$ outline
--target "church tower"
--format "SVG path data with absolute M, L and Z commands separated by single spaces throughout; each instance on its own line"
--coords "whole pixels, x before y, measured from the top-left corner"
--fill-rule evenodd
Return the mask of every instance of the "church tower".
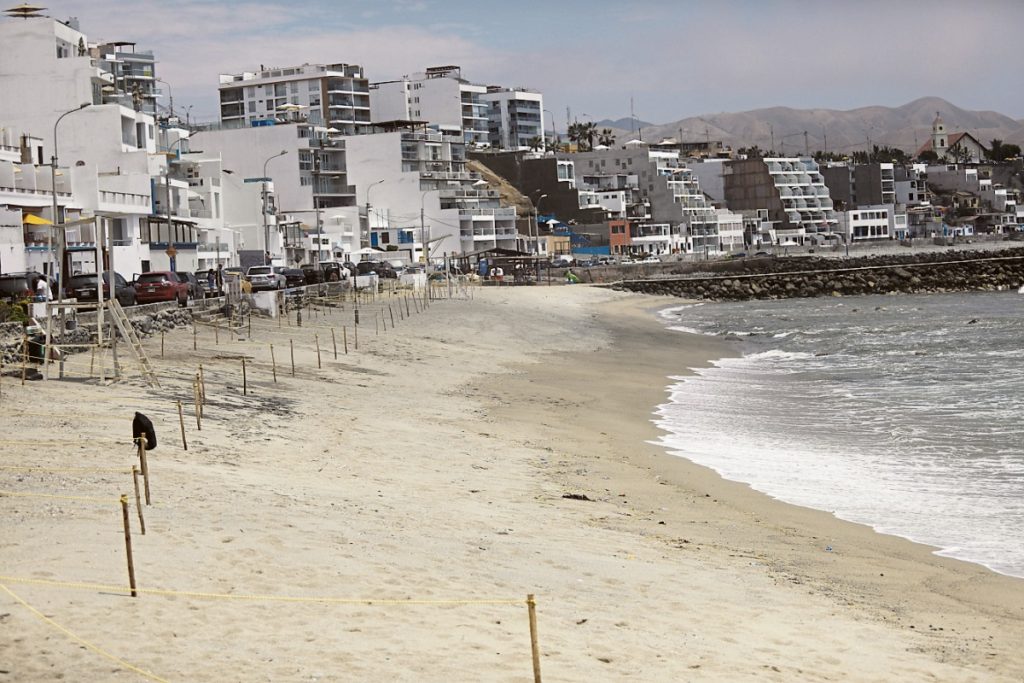
M 948 150 L 948 137 L 944 123 L 938 111 L 932 125 L 932 148 L 940 159 L 944 159 Z

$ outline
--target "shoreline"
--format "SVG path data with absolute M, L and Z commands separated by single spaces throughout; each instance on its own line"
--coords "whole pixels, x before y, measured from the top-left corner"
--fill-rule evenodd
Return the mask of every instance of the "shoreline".
M 811 592 L 837 599 L 836 607 L 857 610 L 857 617 L 882 624 L 891 638 L 926 631 L 957 634 L 956 642 L 907 645 L 936 655 L 937 661 L 984 667 L 989 675 L 1018 676 L 1024 669 L 1019 656 L 1008 657 L 1007 668 L 988 668 L 989 653 L 973 652 L 963 644 L 975 630 L 986 631 L 988 618 L 1010 619 L 999 627 L 1022 636 L 1024 630 L 1024 580 L 991 571 L 982 565 L 935 554 L 938 548 L 877 531 L 866 525 L 840 519 L 828 512 L 786 503 L 679 456 L 670 455 L 657 441 L 664 432 L 654 424 L 654 410 L 665 402 L 672 375 L 683 375 L 716 359 L 740 355 L 725 342 L 707 336 L 670 330 L 656 317 L 658 311 L 691 301 L 640 296 L 640 301 L 621 301 L 601 305 L 611 321 L 613 339 L 609 359 L 599 365 L 606 378 L 615 374 L 616 358 L 630 358 L 629 371 L 620 373 L 610 393 L 633 397 L 619 403 L 629 417 L 614 422 L 622 430 L 611 440 L 624 457 L 587 463 L 595 469 L 593 475 L 561 479 L 585 493 L 601 496 L 593 480 L 616 480 L 629 500 L 640 498 L 650 517 L 631 531 L 670 543 L 675 529 L 685 529 L 684 546 L 724 545 L 730 557 L 755 556 L 777 582 L 810 587 Z M 548 365 L 572 362 L 559 357 L 525 370 L 530 382 L 540 382 Z M 1015 635 L 985 643 L 1005 656 L 1014 650 Z M 717 519 L 714 529 L 704 529 L 691 518 L 698 513 Z M 772 539 L 768 549 L 756 550 L 766 535 Z M 585 354 L 585 360 L 593 367 L 595 354 Z M 678 361 L 683 349 L 694 355 Z M 960 649 L 960 657 L 949 657 L 952 649 Z M 824 552 L 824 545 L 834 546 L 834 552 Z M 595 422 L 601 425 L 610 410 Z
M 147 411 L 160 432 L 160 448 L 150 455 L 155 506 L 146 509 L 147 535 L 134 537 L 135 568 L 141 588 L 345 598 L 351 603 L 316 606 L 140 596 L 11 583 L 12 590 L 60 624 L 148 671 L 172 680 L 531 680 L 529 634 L 524 606 L 476 602 L 536 594 L 542 670 L 546 681 L 603 680 L 1019 680 L 1024 673 L 1024 584 L 966 563 L 931 556 L 930 549 L 813 511 L 782 503 L 668 453 L 658 445 L 652 410 L 666 399 L 667 377 L 727 353 L 721 341 L 673 333 L 653 316 L 667 300 L 582 287 L 481 288 L 470 301 L 440 301 L 389 328 L 362 327 L 359 350 L 319 364 L 313 334 L 344 323 L 351 310 L 306 318 L 303 329 L 253 320 L 253 341 L 220 341 L 206 329 L 195 352 L 189 330 L 168 332 L 166 357 L 151 355 L 165 387 L 161 396 L 188 397 L 195 364 L 204 362 L 208 401 L 201 433 L 188 424 L 189 451 L 179 449 L 176 408 L 133 380 L 110 386 L 73 381 L 3 385 L 12 430 L 25 440 L 74 439 L 74 446 L 45 452 L 27 446 L 5 448 L 4 465 L 131 465 L 128 425 L 134 409 Z M 120 517 L 101 507 L 0 497 L 4 576 L 123 584 L 124 564 Z M 0 640 L 0 659 L 16 681 L 133 679 L 3 597 L 4 626 L 17 636 Z M 5 475 L 6 489 L 93 497 L 123 492 L 121 475 Z M 284 368 L 292 337 L 299 371 L 293 378 Z M 272 382 L 269 343 L 278 344 L 278 379 Z M 457 600 L 466 604 L 439 606 L 405 604 L 409 600 Z M 239 359 L 248 358 L 248 396 L 242 395 Z M 58 408 L 50 416 L 23 411 L 39 404 Z

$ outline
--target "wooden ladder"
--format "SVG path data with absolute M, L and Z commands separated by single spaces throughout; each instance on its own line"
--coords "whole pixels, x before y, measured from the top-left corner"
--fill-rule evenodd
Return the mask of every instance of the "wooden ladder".
M 119 302 L 114 297 L 108 301 L 111 317 L 123 339 L 127 340 L 138 362 L 141 374 L 150 385 L 156 387 L 160 386 L 157 376 L 143 347 L 140 339 L 132 326 Z

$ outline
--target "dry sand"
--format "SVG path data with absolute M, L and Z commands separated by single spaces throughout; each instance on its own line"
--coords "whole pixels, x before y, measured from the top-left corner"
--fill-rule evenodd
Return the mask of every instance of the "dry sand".
M 581 286 L 479 289 L 472 300 L 439 301 L 376 336 L 364 309 L 359 351 L 333 358 L 329 328 L 351 323 L 351 311 L 307 320 L 302 330 L 254 320 L 252 341 L 226 341 L 201 328 L 197 352 L 186 329 L 168 334 L 166 358 L 159 358 L 159 338 L 146 343 L 165 378 L 163 391 L 148 391 L 136 380 L 103 387 L 78 381 L 19 383 L 3 377 L 1 467 L 131 467 L 130 420 L 136 408 L 155 419 L 161 444 L 150 456 L 154 505 L 146 509 L 147 536 L 140 536 L 133 509 L 135 563 L 139 586 L 187 591 L 372 599 L 473 600 L 537 598 L 543 680 L 739 681 L 1018 681 L 1024 678 L 1024 582 L 931 554 L 931 549 L 768 498 L 649 444 L 659 434 L 650 420 L 671 376 L 731 352 L 716 341 L 664 330 L 652 311 L 673 302 Z M 527 613 L 524 604 L 316 604 L 119 594 L 0 580 L 41 612 L 109 653 L 169 681 L 393 681 L 532 680 Z M 103 502 L 0 496 L 0 576 L 125 585 L 124 544 L 117 495 L 131 492 L 130 476 L 119 474 L 0 469 L 0 490 L 108 498 Z M 0 590 L 0 681 L 124 681 L 145 679 L 73 641 Z M 207 381 L 206 419 L 200 433 L 187 409 L 189 451 L 181 450 L 174 399 L 191 396 L 190 380 L 201 361 Z M 248 356 L 249 397 L 241 396 L 240 354 Z M 289 377 L 288 339 L 295 339 L 299 377 Z M 274 344 L 280 382 L 271 381 L 269 342 Z M 313 334 L 320 334 L 324 369 L 317 370 Z

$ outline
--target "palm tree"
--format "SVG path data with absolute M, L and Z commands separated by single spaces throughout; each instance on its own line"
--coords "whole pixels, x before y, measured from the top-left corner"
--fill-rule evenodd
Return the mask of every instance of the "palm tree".
M 544 139 L 538 136 L 534 136 L 527 142 L 532 152 L 536 152 L 540 151 L 544 146 Z
M 569 125 L 568 130 L 568 136 L 571 142 L 575 142 L 579 151 L 585 151 L 586 139 L 586 124 L 577 121 Z
M 596 123 L 589 121 L 583 124 L 584 128 L 584 135 L 587 141 L 588 149 L 593 149 L 595 138 L 598 134 Z
M 603 128 L 598 135 L 598 143 L 603 146 L 610 147 L 615 144 L 616 139 L 615 136 L 610 128 Z

